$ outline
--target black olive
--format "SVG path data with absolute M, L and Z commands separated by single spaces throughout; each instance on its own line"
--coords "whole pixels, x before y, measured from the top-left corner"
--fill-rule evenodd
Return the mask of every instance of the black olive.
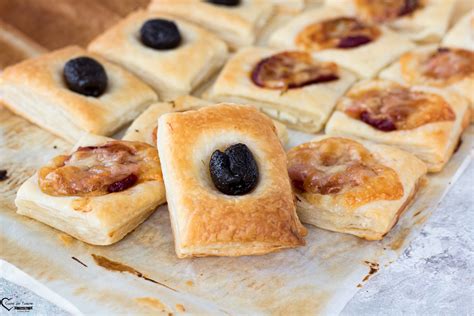
M 229 195 L 243 195 L 253 190 L 258 183 L 259 175 L 258 167 L 253 155 L 246 145 L 239 143 L 229 147 L 223 152 L 216 150 L 211 156 L 209 165 L 211 178 L 217 189 L 223 193 Z
M 240 0 L 209 0 L 206 2 L 209 2 L 213 4 L 227 6 L 236 6 L 240 5 Z
M 163 19 L 153 19 L 145 22 L 140 29 L 141 41 L 145 46 L 155 49 L 162 50 L 172 49 L 178 47 L 181 42 L 181 36 L 178 28 L 176 24 L 172 21 L 167 20 Z
M 87 96 L 97 97 L 103 94 L 107 87 L 108 79 L 104 67 L 97 61 L 89 57 L 80 57 L 69 60 L 65 65 L 63 73 L 66 84 L 69 89 L 77 93 Z

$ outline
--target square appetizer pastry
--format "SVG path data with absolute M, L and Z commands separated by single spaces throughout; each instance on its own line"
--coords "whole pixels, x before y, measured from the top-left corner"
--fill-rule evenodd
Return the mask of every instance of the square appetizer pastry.
M 375 0 L 326 0 L 327 5 L 339 6 L 349 14 L 355 15 L 362 20 L 369 23 L 386 25 L 400 34 L 418 42 L 438 42 L 443 36 L 448 28 L 456 0 L 393 0 L 389 1 Z
M 316 132 L 321 129 L 332 111 L 338 98 L 343 94 L 356 79 L 352 73 L 331 62 L 320 62 L 304 51 L 280 51 L 266 48 L 250 47 L 239 51 L 229 60 L 213 85 L 204 96 L 215 101 L 227 101 L 253 105 L 273 118 L 282 122 L 292 128 L 308 132 Z
M 453 91 L 467 98 L 471 105 L 471 112 L 474 108 L 474 51 L 460 48 L 437 47 L 429 45 L 417 49 L 403 54 L 400 58 L 387 68 L 380 73 L 381 78 L 395 81 L 409 85 L 425 85 Z
M 159 117 L 165 113 L 174 112 L 182 112 L 190 110 L 195 110 L 207 106 L 215 105 L 214 103 L 191 96 L 181 96 L 172 101 L 154 103 L 138 117 L 133 122 L 126 132 L 123 138 L 125 140 L 145 142 L 156 146 L 157 136 L 157 122 Z M 273 121 L 278 137 L 284 146 L 288 141 L 288 132 L 285 125 L 277 121 Z
M 327 6 L 307 11 L 290 20 L 287 24 L 278 29 L 269 37 L 269 46 L 290 49 L 300 49 L 308 52 L 318 59 L 326 61 L 332 61 L 356 73 L 359 77 L 370 78 L 374 76 L 384 67 L 403 53 L 413 48 L 415 44 L 385 27 L 362 21 L 354 16 L 345 14 L 342 9 Z
M 396 223 L 398 219 L 414 198 L 420 185 L 421 180 L 426 173 L 426 167 L 423 162 L 411 154 L 397 148 L 349 138 L 333 137 L 325 135 L 291 149 L 288 153 L 288 169 L 296 193 L 298 214 L 303 222 L 325 229 L 338 232 L 347 233 L 370 240 L 378 240 L 383 238 Z
M 125 124 L 131 121 L 149 105 L 157 100 L 157 95 L 149 86 L 135 76 L 124 69 L 92 53 L 86 51 L 79 47 L 71 46 L 36 58 L 24 61 L 5 69 L 0 78 L 0 101 L 13 111 L 45 129 L 71 142 L 77 141 L 84 132 L 105 135 L 112 134 Z
M 255 41 L 257 33 L 262 29 L 272 14 L 273 7 L 270 1 L 248 0 L 211 0 L 207 1 L 195 0 L 152 0 L 148 10 L 168 14 L 196 24 L 210 31 L 215 34 L 229 45 L 231 49 L 235 49 L 239 47 L 252 45 Z
M 76 145 L 70 154 L 57 156 L 22 185 L 18 191 L 15 202 L 18 213 L 30 217 L 69 234 L 78 239 L 91 244 L 100 245 L 107 245 L 117 242 L 141 223 L 161 204 L 165 202 L 165 192 L 157 150 L 153 146 L 139 142 L 119 141 L 86 133 Z
M 220 68 L 224 63 L 227 57 L 227 45 L 214 35 L 204 29 L 165 14 L 140 11 L 133 13 L 98 37 L 89 44 L 88 49 L 99 54 L 112 61 L 121 65 L 137 75 L 154 88 L 158 93 L 161 100 L 171 100 L 180 95 L 188 94 L 196 88 Z
M 474 10 L 472 10 L 463 16 L 449 31 L 443 39 L 442 46 L 454 48 L 458 48 L 473 51 L 474 49 Z
M 470 112 L 467 100 L 455 93 L 425 86 L 404 86 L 392 81 L 382 80 L 371 80 L 358 83 L 338 102 L 337 108 L 326 126 L 326 133 L 332 135 L 352 136 L 376 142 L 395 146 L 412 153 L 426 163 L 429 171 L 434 172 L 440 171 L 449 160 L 459 142 L 463 130 L 468 126 Z
M 286 248 L 304 245 L 304 237 L 306 230 L 297 217 L 290 181 L 286 169 L 286 155 L 277 137 L 271 120 L 252 107 L 228 104 L 221 104 L 193 111 L 166 114 L 160 117 L 158 133 L 158 150 L 160 154 L 172 227 L 175 241 L 175 247 L 178 257 L 220 256 L 234 256 L 263 254 Z

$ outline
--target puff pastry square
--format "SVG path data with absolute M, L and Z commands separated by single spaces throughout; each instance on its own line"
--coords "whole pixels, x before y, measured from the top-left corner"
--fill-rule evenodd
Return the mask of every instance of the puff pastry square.
M 88 49 L 99 54 L 108 59 L 121 65 L 137 75 L 151 86 L 158 92 L 160 99 L 166 101 L 174 99 L 178 96 L 188 94 L 200 85 L 222 66 L 227 57 L 227 47 L 225 43 L 209 32 L 199 27 L 165 14 L 138 11 L 133 13 L 98 37 L 89 44 Z M 140 28 L 146 21 L 157 18 L 171 20 L 176 23 L 182 38 L 182 43 L 174 49 L 158 50 L 150 48 L 142 44 L 139 37 Z
M 276 250 L 304 245 L 303 236 L 307 233 L 297 217 L 288 174 L 281 171 L 286 169 L 286 155 L 277 137 L 271 120 L 252 107 L 227 104 L 221 104 L 194 111 L 166 114 L 160 117 L 158 133 L 158 150 L 162 160 L 163 175 L 166 187 L 168 204 L 175 241 L 175 247 L 178 257 L 255 255 L 268 253 Z M 238 143 L 245 144 L 253 154 L 259 169 L 259 179 L 256 187 L 247 194 L 235 196 L 227 195 L 217 190 L 211 178 L 209 167 L 210 158 L 214 151 L 221 150 Z
M 157 100 L 156 94 L 149 86 L 132 74 L 120 67 L 94 54 L 75 46 L 72 46 L 22 62 L 5 69 L 0 78 L 0 100 L 11 110 L 47 130 L 71 142 L 77 141 L 84 132 L 102 135 L 110 135 L 116 131 L 125 124 L 131 121 L 151 103 Z M 108 79 L 106 91 L 98 97 L 88 97 L 72 91 L 68 89 L 63 78 L 63 67 L 69 60 L 81 56 L 88 56 L 98 61 L 105 69 Z
M 169 0 L 153 0 L 148 7 L 149 10 L 175 16 L 209 30 L 223 40 L 234 50 L 239 47 L 252 45 L 255 42 L 257 33 L 264 27 L 271 15 L 273 9 L 272 4 L 267 1 L 244 0 L 237 6 L 232 6 L 218 5 L 203 1 L 197 0 L 184 0 L 179 1 Z
M 297 198 L 297 206 L 298 214 L 303 222 L 328 230 L 350 234 L 370 240 L 378 240 L 383 238 L 396 223 L 398 219 L 414 198 L 421 182 L 426 172 L 426 165 L 414 156 L 397 148 L 349 138 L 325 136 L 317 136 L 313 141 L 295 147 L 288 152 L 288 167 Z
M 273 118 L 292 128 L 307 132 L 316 132 L 321 129 L 331 113 L 337 100 L 349 87 L 357 79 L 352 73 L 341 67 L 337 67 L 337 80 L 306 85 L 298 88 L 291 88 L 286 90 L 278 89 L 271 89 L 255 85 L 251 73 L 261 60 L 283 51 L 257 47 L 249 47 L 241 50 L 229 60 L 211 88 L 204 96 L 215 101 L 227 101 L 253 105 Z
M 429 171 L 434 172 L 440 171 L 449 160 L 459 142 L 462 133 L 469 123 L 469 107 L 466 99 L 457 94 L 439 89 L 421 86 L 405 87 L 391 81 L 381 80 L 372 80 L 357 83 L 339 102 L 336 110 L 326 125 L 326 133 L 332 135 L 350 136 L 398 147 L 413 154 L 426 163 Z M 374 102 L 375 98 L 363 98 L 378 90 L 383 104 L 379 114 L 367 112 L 367 106 L 368 102 Z M 387 124 L 393 124 L 398 126 L 388 126 L 387 131 Z M 397 116 L 402 119 L 397 121 Z M 361 106 L 360 110 L 356 107 Z
M 384 24 L 400 34 L 416 42 L 432 43 L 440 41 L 447 29 L 457 0 L 423 0 L 411 1 L 407 4 L 408 1 L 391 1 L 393 7 L 388 3 L 382 1 L 362 0 L 350 0 L 346 1 L 336 0 L 327 0 L 325 4 L 337 6 L 349 14 L 355 15 L 368 22 Z M 414 4 L 413 8 L 408 8 Z M 400 14 L 403 10 L 405 13 Z
M 136 118 L 128 129 L 123 137 L 124 140 L 145 142 L 156 146 L 157 130 L 157 121 L 160 116 L 166 113 L 173 112 L 181 112 L 198 109 L 206 106 L 215 105 L 212 102 L 191 96 L 181 96 L 172 101 L 155 103 L 149 106 L 140 116 Z M 284 146 L 288 141 L 288 132 L 285 125 L 277 121 L 273 121 L 278 136 Z
M 448 47 L 461 48 L 473 51 L 474 49 L 474 10 L 467 13 L 460 19 L 457 22 L 449 31 L 445 36 L 442 41 L 442 46 Z
M 427 45 L 406 53 L 380 73 L 380 78 L 396 81 L 403 84 L 412 85 L 422 85 L 431 86 L 456 92 L 469 100 L 472 112 L 474 108 L 474 51 L 457 48 L 441 47 L 441 48 L 434 45 Z M 449 55 L 455 55 L 460 54 L 461 58 Z
M 83 196 L 65 195 L 60 196 L 47 194 L 39 187 L 39 172 L 30 178 L 19 188 L 15 202 L 19 214 L 30 217 L 69 234 L 78 239 L 87 243 L 97 245 L 109 245 L 120 240 L 144 221 L 161 204 L 165 202 L 165 189 L 160 172 L 154 180 L 141 181 L 125 190 L 117 192 L 100 195 Z M 89 146 L 101 146 L 114 139 L 89 134 L 85 134 L 75 146 L 73 152 L 80 147 Z
M 318 48 L 313 45 L 308 46 L 309 43 L 303 43 L 298 39 L 302 36 L 316 24 L 340 18 L 356 18 L 337 7 L 325 6 L 323 7 L 309 10 L 293 18 L 285 25 L 275 31 L 269 38 L 269 46 L 287 49 L 302 49 L 311 52 L 313 56 L 321 60 L 328 61 L 332 61 L 352 71 L 362 78 L 372 78 L 385 66 L 405 52 L 413 48 L 414 44 L 407 39 L 383 26 L 370 25 L 378 34 L 378 36 L 366 44 L 350 48 L 326 48 L 322 47 Z

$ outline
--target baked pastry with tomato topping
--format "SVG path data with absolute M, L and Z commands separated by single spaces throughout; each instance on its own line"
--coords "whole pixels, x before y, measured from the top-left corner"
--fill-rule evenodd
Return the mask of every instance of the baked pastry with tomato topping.
M 84 132 L 107 136 L 112 134 L 132 120 L 150 104 L 157 101 L 157 96 L 153 89 L 133 74 L 95 54 L 89 52 L 77 46 L 70 46 L 14 65 L 5 69 L 0 79 L 0 102 L 6 106 L 12 111 L 45 129 L 73 143 L 77 142 Z
M 395 81 L 409 85 L 423 85 L 430 86 L 455 92 L 468 99 L 471 105 L 471 111 L 474 110 L 474 51 L 460 48 L 425 46 L 404 54 L 395 62 L 389 67 L 380 73 L 381 78 Z
M 169 101 L 181 95 L 189 94 L 196 89 L 220 69 L 227 57 L 227 45 L 215 35 L 200 27 L 170 15 L 140 10 L 131 14 L 96 38 L 88 46 L 88 50 L 94 52 L 115 63 L 119 64 L 145 81 L 158 93 L 160 100 Z
M 233 104 L 221 104 L 184 112 L 167 113 L 161 116 L 158 123 L 158 148 L 161 160 L 168 204 L 175 243 L 177 257 L 228 256 L 257 255 L 304 245 L 306 230 L 299 221 L 297 214 L 290 182 L 286 168 L 286 155 L 276 134 L 272 121 L 253 107 Z
M 191 110 L 196 110 L 208 106 L 215 105 L 215 103 L 191 96 L 188 95 L 179 97 L 172 101 L 155 103 L 149 106 L 140 116 L 135 119 L 125 133 L 123 137 L 124 140 L 145 142 L 156 146 L 157 132 L 158 127 L 157 124 L 159 117 L 166 113 L 175 112 L 183 112 Z M 288 141 L 288 132 L 285 125 L 277 121 L 273 121 L 278 137 L 284 146 Z
M 214 84 L 204 96 L 213 100 L 221 102 L 228 101 L 237 103 L 254 105 L 266 114 L 292 128 L 308 132 L 316 132 L 321 129 L 332 111 L 337 100 L 349 87 L 357 79 L 352 73 L 332 62 L 323 62 L 313 58 L 310 54 L 303 51 L 282 51 L 265 48 L 250 47 L 240 50 L 227 63 Z
M 441 45 L 445 47 L 465 49 L 466 50 L 474 50 L 474 10 L 472 10 L 465 14 L 449 31 L 445 36 L 442 41 Z
M 97 245 L 110 245 L 120 240 L 144 221 L 161 204 L 165 203 L 165 191 L 157 149 L 147 143 L 114 140 L 89 134 L 84 136 L 76 145 L 70 154 L 57 156 L 24 183 L 18 191 L 15 202 L 18 213 L 32 218 L 51 226 L 87 243 Z
M 350 234 L 370 240 L 378 240 L 383 238 L 396 223 L 398 219 L 414 199 L 426 172 L 426 167 L 424 163 L 414 156 L 397 148 L 344 137 L 318 136 L 312 141 L 292 148 L 288 153 L 288 170 L 296 195 L 298 215 L 303 222 L 328 230 Z
M 331 117 L 326 126 L 326 133 L 332 135 L 351 136 L 398 147 L 413 154 L 426 163 L 430 172 L 439 172 L 448 161 L 459 143 L 463 130 L 468 126 L 470 114 L 467 100 L 457 94 L 434 88 L 418 86 L 408 87 L 388 80 L 372 80 L 358 83 L 338 102 L 337 109 Z
M 443 36 L 447 30 L 456 0 L 390 0 L 386 1 L 378 0 L 349 0 L 345 1 L 335 0 L 327 0 L 325 5 L 339 7 L 347 14 L 356 16 L 362 20 L 373 24 L 386 25 L 398 33 L 416 42 L 438 42 Z
M 171 15 L 195 24 L 210 31 L 226 42 L 233 51 L 240 47 L 252 45 L 255 41 L 258 33 L 265 25 L 273 12 L 273 6 L 270 1 L 240 0 L 211 0 L 207 1 L 195 0 L 152 0 L 147 10 L 154 12 L 158 12 Z
M 363 20 L 353 15 L 347 14 L 344 10 L 337 7 L 324 6 L 320 8 L 310 10 L 293 18 L 285 25 L 275 31 L 269 38 L 269 45 L 273 47 L 295 50 L 295 49 L 307 51 L 320 60 L 335 62 L 352 71 L 362 78 L 370 78 L 374 76 L 385 66 L 402 54 L 415 47 L 413 43 L 382 25 L 374 24 Z

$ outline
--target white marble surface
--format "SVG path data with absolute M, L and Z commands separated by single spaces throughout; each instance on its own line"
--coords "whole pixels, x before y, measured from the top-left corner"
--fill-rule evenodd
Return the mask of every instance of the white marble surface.
M 469 166 L 426 223 L 423 229 L 398 260 L 372 278 L 355 296 L 343 310 L 342 315 L 474 315 L 474 162 Z M 33 311 L 29 313 L 8 311 L 0 306 L 0 315 L 24 314 L 37 315 L 64 315 L 63 311 L 26 289 L 0 279 L 0 298 L 13 297 L 26 302 L 33 302 Z

